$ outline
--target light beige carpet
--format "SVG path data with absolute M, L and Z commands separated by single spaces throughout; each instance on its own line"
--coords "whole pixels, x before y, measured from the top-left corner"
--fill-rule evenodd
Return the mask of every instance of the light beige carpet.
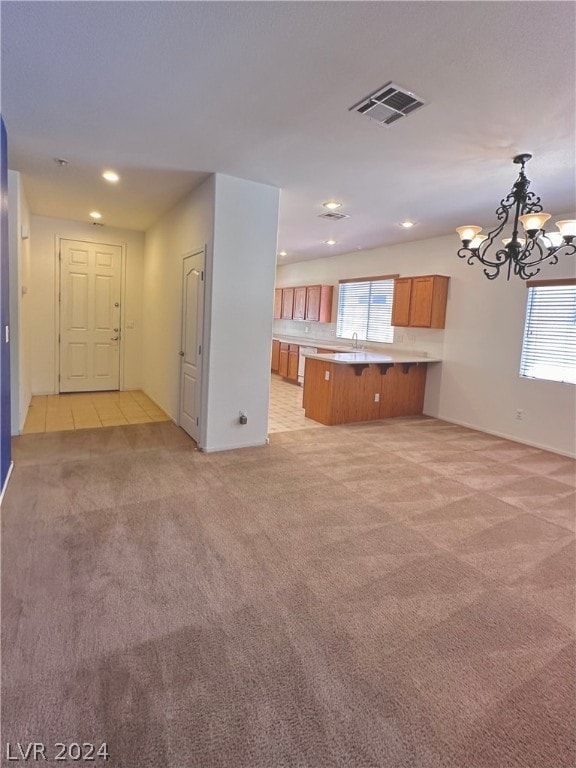
M 574 673 L 575 467 L 571 460 L 425 417 L 274 435 L 270 447 L 204 455 L 171 422 L 20 437 L 14 441 L 15 467 L 2 510 L 2 742 L 46 742 L 50 758 L 55 741 L 107 743 L 111 759 L 91 763 L 123 768 L 568 768 L 576 766 Z

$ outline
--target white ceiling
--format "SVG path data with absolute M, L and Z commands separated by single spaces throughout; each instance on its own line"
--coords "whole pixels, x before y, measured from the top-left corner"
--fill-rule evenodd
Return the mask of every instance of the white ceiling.
M 33 214 L 87 221 L 90 210 L 102 210 L 105 225 L 144 230 L 212 171 L 281 187 L 279 249 L 289 251 L 285 263 L 450 233 L 461 223 L 492 224 L 498 201 L 508 193 L 519 169 L 510 160 L 518 151 L 535 154 L 527 168 L 533 191 L 542 197 L 545 210 L 562 214 L 575 208 L 575 126 L 576 119 L 575 4 L 571 2 L 113 2 L 18 2 L 2 2 L 2 112 L 9 135 L 9 166 L 21 172 Z M 390 80 L 424 98 L 427 106 L 386 128 L 348 109 Z M 351 218 L 335 223 L 319 219 L 323 200 L 338 198 Z M 123 180 L 114 187 L 99 178 L 106 166 L 118 170 Z M 418 223 L 410 232 L 398 226 L 407 217 Z M 70 160 L 67 167 L 56 166 L 55 156 Z M 322 244 L 331 235 L 339 242 L 334 247 Z

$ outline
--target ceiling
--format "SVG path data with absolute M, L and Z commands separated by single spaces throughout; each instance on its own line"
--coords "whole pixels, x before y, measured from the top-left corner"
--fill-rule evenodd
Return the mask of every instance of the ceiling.
M 281 197 L 278 248 L 289 253 L 281 262 L 297 261 L 446 234 L 462 223 L 491 224 L 497 204 L 508 192 L 519 171 L 510 161 L 517 152 L 534 153 L 526 171 L 546 210 L 560 215 L 576 208 L 575 125 L 576 119 L 575 4 L 569 2 L 60 2 L 1 2 L 2 112 L 9 135 L 9 167 L 22 173 L 28 200 L 33 214 L 86 221 L 90 210 L 102 211 L 104 225 L 145 230 L 205 177 L 215 171 L 280 187 Z M 427 105 L 388 127 L 348 110 L 390 80 L 423 98 Z M 349 218 L 335 223 L 318 218 L 324 201 L 336 198 Z M 120 184 L 110 186 L 100 178 L 101 170 L 111 167 L 121 174 Z M 407 218 L 417 223 L 409 231 L 398 223 Z M 53 161 L 58 157 L 70 161 L 62 168 Z M 338 242 L 333 247 L 323 244 L 331 236 Z

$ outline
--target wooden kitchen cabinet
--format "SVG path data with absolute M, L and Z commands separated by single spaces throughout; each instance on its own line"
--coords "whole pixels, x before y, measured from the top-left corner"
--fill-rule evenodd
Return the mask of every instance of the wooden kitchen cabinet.
M 282 288 L 282 304 L 281 319 L 292 319 L 293 315 L 294 292 L 294 288 Z
M 293 309 L 292 319 L 297 320 L 304 320 L 306 315 L 307 293 L 307 286 L 300 286 L 293 289 L 294 290 Z
M 306 417 L 327 425 L 377 420 L 386 418 L 422 414 L 423 408 L 427 369 L 427 363 L 405 365 L 401 363 L 384 366 L 385 373 L 379 365 L 364 365 L 359 369 L 353 365 L 344 365 L 307 357 L 303 397 L 303 405 Z
M 289 380 L 297 382 L 298 380 L 299 349 L 299 345 L 293 344 L 289 344 L 289 350 L 288 373 L 287 377 Z
M 282 289 L 278 288 L 274 292 L 274 306 L 273 319 L 282 319 Z
M 321 322 L 331 322 L 332 314 L 333 290 L 333 286 L 327 285 L 314 285 L 307 287 L 305 317 L 306 320 Z
M 280 342 L 275 339 L 272 342 L 271 367 L 271 372 L 279 372 L 280 356 Z
M 449 277 L 440 275 L 429 275 L 427 276 L 418 276 L 395 279 L 391 325 L 395 326 L 431 328 L 445 328 L 445 320 Z
M 279 342 L 279 362 L 278 373 L 286 379 L 297 382 L 298 378 L 299 345 L 295 344 L 290 344 L 286 342 Z

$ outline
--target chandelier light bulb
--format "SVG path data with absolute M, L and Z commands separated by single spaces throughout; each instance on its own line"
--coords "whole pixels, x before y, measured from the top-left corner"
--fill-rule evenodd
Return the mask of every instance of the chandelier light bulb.
M 457 228 L 456 231 L 460 237 L 463 242 L 467 241 L 471 241 L 482 231 L 482 227 L 470 225 L 466 225 Z
M 472 240 L 469 247 L 472 249 L 477 249 L 481 244 L 483 242 L 487 239 L 487 235 L 476 235 Z
M 514 242 L 521 245 L 522 246 L 524 246 L 526 241 L 524 238 L 518 238 L 514 241 L 510 238 L 504 238 L 502 241 L 505 246 L 507 246 L 509 242 Z
M 102 216 L 103 215 L 99 212 L 97 211 L 93 211 L 88 215 L 94 219 L 100 219 Z
M 563 238 L 576 236 L 576 220 L 565 220 L 556 222 L 556 225 L 560 231 Z
M 536 233 L 538 230 L 542 230 L 547 220 L 551 218 L 550 214 L 542 212 L 543 213 L 536 213 L 526 214 L 518 217 L 527 233 L 533 232 Z

